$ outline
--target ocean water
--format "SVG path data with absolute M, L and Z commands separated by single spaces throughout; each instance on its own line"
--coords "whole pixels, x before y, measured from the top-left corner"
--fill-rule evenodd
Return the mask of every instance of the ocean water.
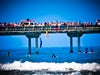
M 74 53 L 69 53 L 69 48 L 67 47 L 50 47 L 46 48 L 39 48 L 39 53 L 37 54 L 36 55 L 35 48 L 32 48 L 32 53 L 30 56 L 28 53 L 28 48 L 12 49 L 6 49 L 0 50 L 0 75 L 57 75 L 55 74 L 60 75 L 100 75 L 100 47 L 88 47 L 88 53 L 85 53 L 86 49 L 86 47 L 81 47 L 81 51 L 83 52 L 79 53 L 78 52 L 77 47 L 74 47 Z M 91 48 L 93 49 L 93 53 L 91 53 Z M 52 57 L 53 53 L 55 56 L 56 57 Z M 8 57 L 8 52 L 10 52 L 10 54 Z

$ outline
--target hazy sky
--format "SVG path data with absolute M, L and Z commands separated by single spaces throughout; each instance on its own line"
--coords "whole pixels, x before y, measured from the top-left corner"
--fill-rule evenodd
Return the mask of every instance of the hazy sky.
M 19 22 L 21 20 L 26 19 L 28 18 L 33 19 L 37 22 L 54 21 L 58 20 L 59 21 L 82 21 L 80 22 L 89 21 L 95 23 L 96 18 L 97 19 L 100 19 L 100 1 L 98 0 L 0 0 L 0 22 Z M 41 34 L 41 36 L 43 43 L 43 47 L 69 47 L 70 43 L 69 44 L 70 40 L 68 36 L 66 35 L 68 34 L 61 34 L 58 33 L 54 34 L 49 34 L 49 35 L 48 39 L 45 35 L 46 34 Z M 27 47 L 28 45 L 28 39 L 24 36 L 0 36 L 0 49 L 5 48 L 14 48 Z M 86 34 L 88 35 L 83 35 L 81 38 L 81 46 L 100 46 L 100 39 L 99 41 L 100 34 Z M 77 38 L 74 38 L 73 43 L 74 46 L 77 46 Z M 36 46 L 34 44 L 35 39 L 32 39 L 32 47 Z

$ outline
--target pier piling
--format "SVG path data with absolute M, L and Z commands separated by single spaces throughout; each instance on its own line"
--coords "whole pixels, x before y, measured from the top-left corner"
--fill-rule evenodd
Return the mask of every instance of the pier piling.
M 36 54 L 38 54 L 38 38 L 35 38 L 35 42 L 36 48 Z
M 73 39 L 71 35 L 70 40 L 70 53 L 73 53 Z
M 28 40 L 29 52 L 28 54 L 31 54 L 31 38 L 28 38 Z
M 80 36 L 78 36 L 78 52 L 81 52 L 80 47 Z

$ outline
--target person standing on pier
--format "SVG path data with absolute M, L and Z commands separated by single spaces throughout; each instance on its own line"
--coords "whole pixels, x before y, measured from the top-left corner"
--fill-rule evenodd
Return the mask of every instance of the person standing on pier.
M 58 31 L 58 24 L 56 24 L 56 29 L 55 29 L 57 33 Z

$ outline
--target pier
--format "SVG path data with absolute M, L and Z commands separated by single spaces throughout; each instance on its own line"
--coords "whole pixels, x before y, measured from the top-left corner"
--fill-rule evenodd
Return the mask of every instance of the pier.
M 31 38 L 35 38 L 35 41 L 36 53 L 38 53 L 38 40 L 39 36 L 43 33 L 46 33 L 46 30 L 48 30 L 48 34 L 51 33 L 66 33 L 66 35 L 68 35 L 70 39 L 70 53 L 73 53 L 73 37 L 77 37 L 78 41 L 77 39 L 78 43 L 78 52 L 81 52 L 80 45 L 81 47 L 81 41 L 80 40 L 82 35 L 85 34 L 89 34 L 100 33 L 100 26 L 84 26 L 86 27 L 82 26 L 58 26 L 58 30 L 56 30 L 56 26 L 19 26 L 15 27 L 0 27 L 0 36 L 16 35 L 25 35 L 28 39 L 28 46 L 29 50 L 28 53 L 31 54 Z

